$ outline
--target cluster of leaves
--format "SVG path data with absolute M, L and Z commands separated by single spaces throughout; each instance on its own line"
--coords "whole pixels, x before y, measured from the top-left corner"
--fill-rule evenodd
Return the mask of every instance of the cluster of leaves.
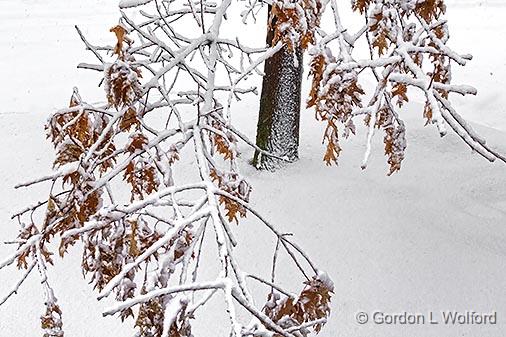
M 406 147 L 405 130 L 404 123 L 395 119 L 390 109 L 384 107 L 379 110 L 377 119 L 374 126 L 379 129 L 381 128 L 385 133 L 383 141 L 384 145 L 385 153 L 387 157 L 387 162 L 389 165 L 389 171 L 388 176 L 401 169 L 401 164 L 403 160 Z M 366 125 L 370 126 L 369 123 L 372 123 L 368 115 L 366 118 Z
M 223 130 L 223 128 L 220 123 L 214 121 L 213 126 L 213 132 L 212 136 L 210 140 L 214 146 L 217 152 L 226 160 L 232 161 L 237 158 L 238 154 L 236 149 L 238 141 L 237 137 L 231 132 L 227 130 Z
M 190 315 L 186 314 L 187 302 L 183 303 L 181 308 L 177 316 L 173 318 L 172 322 L 168 322 L 170 327 L 167 333 L 165 335 L 163 331 L 165 315 L 165 305 L 163 301 L 168 302 L 177 300 L 177 298 L 164 299 L 156 298 L 141 304 L 138 316 L 136 320 L 135 326 L 139 328 L 139 336 L 156 336 L 179 337 L 193 337 L 190 322 Z
M 268 300 L 264 308 L 264 312 L 275 322 L 285 328 L 289 328 L 299 326 L 305 323 L 313 323 L 313 328 L 316 332 L 320 332 L 330 313 L 330 305 L 331 295 L 333 291 L 333 284 L 326 282 L 322 282 L 318 275 L 309 281 L 305 282 L 306 286 L 297 298 L 286 297 L 282 298 L 277 292 L 271 292 L 268 297 Z M 307 329 L 301 329 L 300 334 L 305 337 L 311 332 Z M 275 334 L 276 337 L 281 336 Z
M 280 41 L 292 51 L 296 48 L 300 47 L 304 50 L 308 48 L 310 44 L 315 44 L 315 38 L 316 30 L 320 25 L 321 17 L 323 13 L 324 5 L 320 0 L 304 0 L 298 1 L 280 0 L 272 1 L 269 20 L 270 29 L 274 32 L 273 41 L 273 46 Z
M 390 1 L 352 0 L 352 9 L 364 17 L 365 25 L 354 34 L 350 34 L 342 25 L 338 14 L 336 1 L 330 0 L 334 12 L 336 32 L 329 34 L 318 30 L 320 37 L 310 51 L 312 84 L 307 105 L 316 109 L 316 117 L 327 123 L 324 135 L 325 151 L 324 160 L 328 165 L 336 163 L 340 153 L 339 136 L 347 137 L 357 131 L 353 119 L 361 115 L 368 127 L 367 146 L 362 165 L 365 169 L 371 150 L 371 143 L 376 128 L 384 131 L 384 147 L 390 174 L 398 171 L 405 156 L 406 144 L 404 123 L 399 115 L 399 111 L 408 100 L 409 88 L 421 90 L 426 99 L 423 115 L 427 122 L 436 124 L 442 136 L 446 134 L 446 125 L 450 126 L 469 146 L 491 161 L 505 159 L 486 146 L 483 142 L 455 111 L 448 100 L 450 93 L 475 94 L 476 90 L 470 86 L 451 84 L 451 62 L 464 66 L 470 55 L 458 55 L 446 45 L 449 37 L 447 23 L 442 17 L 446 9 L 443 0 L 420 1 L 416 0 Z M 369 45 L 370 59 L 355 59 L 354 46 L 362 39 Z M 376 88 L 369 94 L 360 84 L 360 75 L 367 76 L 368 72 L 376 82 Z M 363 99 L 370 96 L 368 104 Z
M 358 83 L 358 75 L 356 71 L 342 71 L 338 69 L 333 70 L 331 64 L 335 64 L 339 62 L 330 55 L 324 56 L 321 54 L 314 57 L 311 62 L 311 66 L 310 75 L 313 76 L 313 83 L 307 105 L 307 107 L 315 107 L 316 117 L 323 121 L 327 121 L 327 126 L 323 136 L 326 143 L 326 151 L 324 157 L 324 161 L 329 165 L 335 163 L 341 151 L 339 143 L 339 138 L 338 123 L 342 123 L 345 128 L 343 132 L 344 137 L 348 137 L 351 133 L 355 134 L 355 126 L 353 122 L 353 111 L 357 108 L 362 108 L 361 96 L 365 93 Z M 319 89 L 324 87 L 325 92 Z
M 127 166 L 124 173 L 124 178 L 131 186 L 131 202 L 137 197 L 143 199 L 145 195 L 149 195 L 158 189 L 159 183 L 154 160 L 150 158 L 139 157 L 138 159 L 132 159 Z M 146 136 L 141 133 L 135 133 L 130 135 L 128 144 L 126 148 L 128 152 L 134 155 L 139 151 L 143 150 L 148 144 L 148 140 Z
M 215 169 L 211 171 L 211 177 L 216 183 L 220 189 L 241 200 L 246 203 L 249 202 L 249 197 L 251 189 L 250 185 L 235 172 L 220 172 Z M 219 197 L 219 202 L 224 206 L 229 223 L 230 222 L 234 221 L 238 224 L 238 214 L 241 217 L 246 217 L 246 208 L 240 203 L 223 195 Z
M 130 46 L 132 40 L 128 38 L 126 28 L 121 25 L 117 25 L 109 31 L 116 33 L 117 41 L 114 52 L 118 57 L 115 62 L 107 66 L 104 71 L 105 89 L 107 95 L 108 103 L 117 107 L 128 107 L 127 111 L 131 110 L 130 106 L 135 100 L 141 96 L 142 90 L 139 78 L 142 78 L 141 70 L 135 64 L 136 58 L 126 50 L 130 49 L 125 46 Z M 132 110 L 129 116 L 123 118 L 131 118 Z M 127 126 L 129 125 L 127 121 Z
M 63 325 L 61 318 L 62 313 L 59 307 L 56 303 L 50 303 L 46 305 L 46 312 L 41 318 L 41 326 L 44 331 L 43 337 L 63 337 L 64 333 L 62 329 Z
M 164 311 L 164 307 L 161 299 L 157 298 L 141 304 L 138 317 L 136 319 L 135 326 L 139 328 L 139 336 L 162 336 L 163 332 Z
M 105 128 L 109 121 L 108 116 L 89 108 L 86 104 L 82 103 L 79 95 L 75 89 L 69 108 L 56 113 L 50 119 L 46 128 L 56 150 L 56 158 L 53 166 L 60 169 L 64 190 L 56 195 L 51 194 L 47 202 L 46 225 L 58 219 L 59 223 L 53 226 L 51 230 L 47 230 L 45 235 L 49 237 L 63 231 L 79 227 L 91 217 L 101 206 L 101 191 L 93 189 L 93 185 L 95 181 L 94 177 L 85 174 L 80 164 L 82 158 L 90 149 L 98 144 L 102 151 L 94 159 L 93 165 L 100 173 L 104 173 L 114 165 L 115 159 L 112 154 L 117 150 L 112 140 L 113 134 Z

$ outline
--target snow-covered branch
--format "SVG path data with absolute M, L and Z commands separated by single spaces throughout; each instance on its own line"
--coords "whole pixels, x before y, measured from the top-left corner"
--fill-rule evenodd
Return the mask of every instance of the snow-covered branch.
M 375 129 L 382 129 L 384 133 L 385 152 L 390 166 L 390 174 L 400 169 L 406 147 L 405 125 L 400 116 L 400 108 L 407 102 L 410 88 L 416 88 L 424 94 L 425 104 L 423 115 L 429 123 L 436 124 L 441 136 L 445 136 L 447 124 L 475 151 L 490 161 L 505 158 L 490 148 L 486 149 L 452 106 L 449 99 L 450 94 L 477 95 L 476 89 L 467 85 L 458 85 L 451 83 L 451 63 L 465 66 L 471 55 L 459 55 L 446 44 L 449 38 L 447 21 L 442 18 L 446 9 L 443 0 L 429 1 L 406 0 L 393 2 L 389 1 L 352 0 L 352 9 L 364 16 L 365 24 L 355 35 L 350 36 L 341 22 L 336 1 L 330 0 L 335 22 L 335 32 L 327 33 L 320 29 L 316 46 L 309 52 L 312 56 L 311 73 L 314 82 L 307 105 L 315 108 L 318 118 L 327 123 L 324 137 L 327 147 L 324 159 L 329 165 L 336 162 L 341 150 L 339 139 L 355 133 L 354 117 L 364 115 L 368 128 L 365 153 L 362 168 L 366 168 L 371 152 L 371 144 Z M 363 70 L 369 70 L 377 82 L 372 101 L 363 108 L 362 96 L 367 94 L 360 84 L 360 75 L 367 73 Z M 354 46 L 362 38 L 370 48 L 370 59 L 361 59 L 354 56 Z M 398 107 L 393 104 L 394 99 Z
M 239 38 L 231 39 L 222 34 L 232 0 L 224 0 L 218 3 L 175 1 L 127 1 L 120 2 L 121 22 L 110 30 L 117 38 L 116 46 L 96 46 L 76 27 L 85 48 L 94 54 L 98 64 L 80 64 L 81 68 L 103 72 L 102 82 L 107 104 L 88 104 L 74 88 L 69 107 L 56 112 L 48 119 L 47 132 L 56 152 L 53 173 L 16 186 L 25 187 L 44 182 L 50 184 L 49 197 L 15 215 L 21 225 L 16 251 L 0 264 L 0 269 L 17 261 L 18 267 L 28 269 L 6 298 L 14 294 L 36 265 L 39 271 L 47 309 L 41 325 L 51 337 L 63 334 L 60 310 L 48 280 L 52 242 L 60 239 L 58 252 L 63 258 L 77 241 L 82 241 L 82 270 L 99 293 L 98 299 L 115 296 L 117 303 L 103 315 L 119 314 L 121 318 L 134 317 L 140 336 L 191 336 L 190 319 L 198 318 L 197 310 L 204 310 L 212 296 L 223 295 L 233 337 L 267 332 L 288 337 L 319 330 L 328 317 L 331 286 L 321 276 L 315 264 L 295 242 L 262 217 L 249 202 L 251 187 L 238 171 L 239 140 L 255 149 L 259 148 L 231 123 L 235 99 L 242 95 L 256 92 L 256 87 L 244 85 L 249 74 L 260 73 L 259 66 L 283 47 L 284 39 L 273 46 L 247 46 Z M 232 222 L 240 223 L 250 213 L 253 221 L 267 227 L 273 240 L 288 254 L 293 272 L 302 281 L 300 289 L 286 290 L 277 284 L 274 260 L 272 278 L 268 281 L 253 273 L 237 259 L 235 249 L 243 244 L 238 239 Z M 199 269 L 208 268 L 202 261 L 204 241 L 215 242 L 219 264 L 215 279 L 204 279 Z M 193 161 L 192 173 L 176 174 L 178 161 Z M 252 327 L 236 313 L 243 307 L 259 323 Z M 265 290 L 265 299 L 253 299 L 252 285 Z M 183 16 L 192 23 L 193 31 L 178 22 Z M 310 31 L 300 28 L 300 35 L 309 38 Z M 296 311 L 283 309 L 292 306 Z M 254 302 L 266 304 L 259 307 Z

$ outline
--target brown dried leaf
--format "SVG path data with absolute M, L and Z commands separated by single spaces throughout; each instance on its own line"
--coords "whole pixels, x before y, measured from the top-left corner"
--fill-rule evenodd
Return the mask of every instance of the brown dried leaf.
M 120 25 L 116 25 L 110 29 L 110 33 L 111 32 L 115 33 L 117 40 L 117 42 L 114 49 L 114 53 L 118 55 L 118 56 L 122 56 L 123 50 L 123 43 L 125 40 L 126 35 L 127 31 L 124 27 Z

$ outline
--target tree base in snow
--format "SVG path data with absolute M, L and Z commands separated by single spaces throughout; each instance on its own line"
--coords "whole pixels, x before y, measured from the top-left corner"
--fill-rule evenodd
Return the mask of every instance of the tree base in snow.
M 275 171 L 283 167 L 288 164 L 295 162 L 299 159 L 298 154 L 294 156 L 290 157 L 286 156 L 278 158 L 263 154 L 258 151 L 256 151 L 254 156 L 250 163 L 257 169 L 260 170 Z

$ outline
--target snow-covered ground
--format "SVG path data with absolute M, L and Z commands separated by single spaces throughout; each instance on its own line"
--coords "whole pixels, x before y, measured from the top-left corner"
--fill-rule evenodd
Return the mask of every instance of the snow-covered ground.
M 333 279 L 336 286 L 331 320 L 321 333 L 321 337 L 340 336 L 442 336 L 501 337 L 506 329 L 506 166 L 499 163 L 491 164 L 474 154 L 453 134 L 439 140 L 435 128 L 423 127 L 421 103 L 413 102 L 405 110 L 408 127 L 408 153 L 401 172 L 387 178 L 381 144 L 377 143 L 368 170 L 359 170 L 365 134 L 361 133 L 346 144 L 338 167 L 327 168 L 321 160 L 323 149 L 320 143 L 322 126 L 312 118 L 314 112 L 305 113 L 302 120 L 301 160 L 277 173 L 258 172 L 247 164 L 252 151 L 243 145 L 244 159 L 242 171 L 254 187 L 252 203 L 283 230 L 294 232 L 297 240 Z M 53 154 L 50 144 L 44 139 L 43 125 L 50 112 L 66 104 L 73 86 L 79 86 L 82 96 L 103 100 L 102 90 L 97 87 L 97 73 L 75 70 L 76 63 L 91 61 L 72 27 L 76 24 L 97 43 L 114 43 L 108 28 L 117 21 L 115 0 L 0 0 L 0 93 L 1 174 L 0 191 L 0 241 L 16 236 L 16 223 L 9 219 L 12 212 L 32 202 L 45 193 L 44 187 L 14 191 L 15 183 L 49 172 Z M 454 99 L 456 107 L 495 148 L 506 154 L 506 47 L 501 40 L 506 34 L 506 3 L 496 0 L 455 0 L 449 2 L 449 16 L 453 47 L 459 51 L 472 53 L 475 57 L 466 68 L 454 68 L 454 81 L 475 85 L 479 91 L 478 97 Z M 79 274 L 79 256 L 72 256 L 71 260 L 61 261 L 57 258 L 53 281 L 63 310 L 66 335 L 74 337 L 130 336 L 132 328 L 114 318 L 102 318 L 100 313 L 108 304 L 94 301 L 94 294 Z M 376 310 L 387 312 L 438 313 L 447 310 L 497 312 L 497 325 L 394 325 L 356 324 L 355 315 L 360 310 L 370 314 Z M 21 289 L 19 295 L 0 307 L 0 337 L 9 336 L 29 337 L 40 335 L 38 318 L 43 308 L 37 279 L 30 279 Z M 241 251 L 240 260 L 259 270 L 270 257 L 272 242 L 263 243 L 264 237 L 247 220 L 238 229 L 240 242 L 255 235 L 255 242 L 249 241 Z M 245 133 L 253 136 L 258 103 L 252 98 L 240 104 L 234 119 Z M 195 336 L 220 336 L 208 332 L 215 329 L 225 335 L 216 316 L 197 324 Z M 4 294 L 16 280 L 15 270 L 0 271 L 0 295 Z M 5 256 L 13 247 L 0 245 L 0 256 Z

